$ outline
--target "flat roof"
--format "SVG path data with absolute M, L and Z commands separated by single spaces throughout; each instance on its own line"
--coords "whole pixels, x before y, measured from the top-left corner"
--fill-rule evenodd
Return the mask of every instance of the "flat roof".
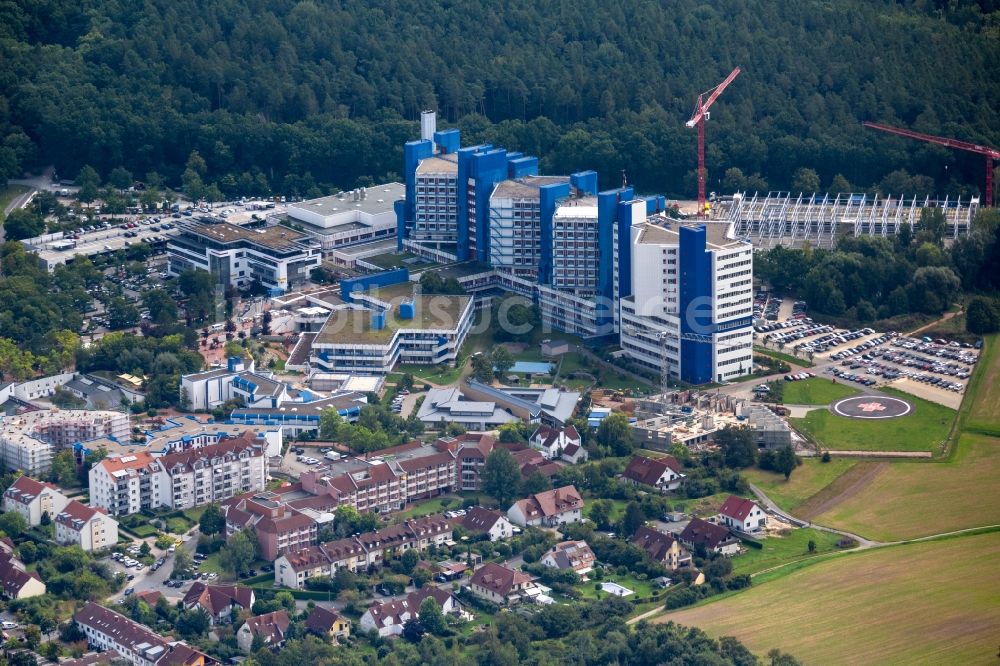
M 559 218 L 596 218 L 598 214 L 597 198 L 590 196 L 573 199 L 569 199 L 561 203 L 555 210 L 554 217 Z
M 421 161 L 416 170 L 416 174 L 451 173 L 457 173 L 457 161 L 454 159 L 450 159 L 440 156 L 433 156 L 425 159 Z
M 474 275 L 491 271 L 492 267 L 486 263 L 476 262 L 465 262 L 444 266 L 436 269 L 433 271 L 445 278 L 451 277 L 458 278 Z
M 742 241 L 730 238 L 728 234 L 730 226 L 729 222 L 717 223 L 710 222 L 698 223 L 684 223 L 677 221 L 671 221 L 668 228 L 659 224 L 647 222 L 638 239 L 638 243 L 663 244 L 675 244 L 679 242 L 679 228 L 684 227 L 696 227 L 704 224 L 706 231 L 706 242 L 710 249 L 718 249 L 733 248 L 745 245 Z
M 378 250 L 384 250 L 384 253 L 396 253 L 397 241 L 395 238 L 389 238 L 337 248 L 333 252 L 346 257 L 354 257 Z
M 228 223 L 208 224 L 195 223 L 183 225 L 183 230 L 220 243 L 229 244 L 246 241 L 259 246 L 280 251 L 294 250 L 301 249 L 301 242 L 308 240 L 308 236 L 284 226 L 275 226 L 257 230 L 253 230 Z
M 328 196 L 296 203 L 288 206 L 288 214 L 294 218 L 297 210 L 305 211 L 313 214 L 332 215 L 356 210 L 370 214 L 392 211 L 394 202 L 405 197 L 405 185 L 397 181 L 365 188 L 365 198 L 356 200 L 352 191 L 347 191 Z M 335 227 L 337 231 L 348 231 L 347 225 Z M 365 226 L 358 223 L 358 228 Z
M 413 319 L 400 319 L 398 304 L 409 297 L 397 297 L 389 301 L 392 306 L 385 314 L 385 326 L 381 329 L 373 329 L 372 322 L 375 311 L 366 309 L 346 309 L 334 311 L 316 337 L 313 345 L 358 344 L 387 344 L 398 330 L 452 330 L 458 327 L 462 315 L 472 300 L 468 296 L 422 295 L 414 298 L 415 314 Z
M 536 198 L 540 195 L 538 191 L 541 186 L 556 183 L 569 183 L 569 176 L 526 176 L 521 178 L 502 181 L 495 187 L 494 196 L 508 198 Z

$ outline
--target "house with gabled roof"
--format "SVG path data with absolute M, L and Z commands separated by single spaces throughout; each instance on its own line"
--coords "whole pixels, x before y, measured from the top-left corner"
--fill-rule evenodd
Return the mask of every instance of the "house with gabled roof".
M 72 616 L 75 624 L 86 637 L 87 643 L 98 650 L 115 650 L 124 659 L 134 666 L 202 666 L 211 661 L 202 653 L 183 642 L 165 637 L 121 614 L 92 602 L 88 602 Z
M 21 514 L 25 519 L 29 526 L 38 526 L 41 522 L 43 515 L 47 513 L 50 519 L 60 512 L 69 502 L 69 498 L 64 495 L 58 487 L 52 484 L 38 481 L 26 475 L 21 475 L 4 493 L 2 506 L 5 512 L 15 512 Z
M 240 626 L 236 633 L 237 644 L 243 652 L 250 652 L 255 639 L 259 638 L 265 647 L 272 649 L 280 647 L 285 643 L 286 637 L 291 621 L 285 608 L 273 612 L 248 618 L 244 624 Z
M 507 515 L 513 523 L 522 527 L 531 526 L 557 527 L 568 523 L 579 522 L 582 518 L 582 509 L 584 505 L 584 501 L 574 485 L 559 488 L 535 494 L 517 502 L 508 510 Z
M 663 533 L 646 526 L 640 526 L 630 540 L 632 544 L 642 549 L 654 560 L 673 570 L 691 565 L 692 561 L 691 554 L 683 548 L 675 535 Z
M 678 536 L 684 546 L 691 550 L 695 549 L 700 546 L 704 548 L 706 552 L 727 555 L 734 555 L 739 553 L 740 547 L 739 541 L 731 534 L 728 528 L 708 522 L 699 518 L 693 518 Z
M 71 544 L 80 546 L 84 551 L 91 552 L 114 546 L 118 540 L 118 522 L 102 509 L 87 506 L 73 499 L 54 517 L 55 531 L 55 540 L 62 545 Z
M 209 585 L 199 582 L 195 582 L 185 595 L 182 602 L 185 609 L 201 609 L 208 615 L 212 624 L 229 622 L 233 610 L 250 610 L 255 601 L 255 594 L 252 588 L 235 585 Z
M 730 495 L 725 501 L 719 511 L 723 524 L 733 530 L 746 533 L 756 532 L 766 528 L 767 522 L 767 514 L 752 500 Z
M 4 548 L 0 553 L 0 590 L 4 598 L 13 600 L 39 596 L 46 593 L 46 586 L 37 573 L 33 571 L 28 572 L 25 566 L 14 554 L 13 545 L 8 549 L 5 542 Z
M 533 448 L 540 451 L 547 460 L 554 460 L 562 458 L 565 451 L 571 446 L 573 447 L 572 457 L 578 457 L 582 444 L 582 437 L 573 425 L 558 428 L 542 425 L 536 429 L 529 439 L 529 445 Z M 584 450 L 582 459 L 586 460 L 586 454 Z
M 493 542 L 513 536 L 513 525 L 506 515 L 499 511 L 478 506 L 467 510 L 465 515 L 456 520 L 457 524 L 471 534 L 479 536 L 487 536 L 489 540 Z
M 566 570 L 571 569 L 581 576 L 587 574 L 592 570 L 596 560 L 594 553 L 585 541 L 566 541 L 555 544 L 540 560 L 543 565 L 560 570 Z
M 514 604 L 533 596 L 537 596 L 540 592 L 531 576 L 520 571 L 494 563 L 486 563 L 472 575 L 469 586 L 472 593 L 482 598 L 497 604 Z
M 306 628 L 311 632 L 319 636 L 335 640 L 349 638 L 351 630 L 351 621 L 337 611 L 316 605 L 305 621 Z
M 667 455 L 660 458 L 651 458 L 643 456 L 633 456 L 623 473 L 622 477 L 625 481 L 634 485 L 654 489 L 660 492 L 665 492 L 677 490 L 683 482 L 685 476 L 682 472 L 680 463 L 673 456 Z

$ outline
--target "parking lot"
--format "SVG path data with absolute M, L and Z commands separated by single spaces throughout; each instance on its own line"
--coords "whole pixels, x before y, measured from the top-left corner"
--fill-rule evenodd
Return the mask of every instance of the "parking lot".
M 787 308 L 787 301 L 773 298 L 761 298 L 755 300 L 755 331 L 758 343 L 774 349 L 809 359 L 817 365 L 816 371 L 846 383 L 866 387 L 875 387 L 889 384 L 923 398 L 957 409 L 980 352 L 974 346 L 944 339 L 912 338 L 892 332 L 879 332 L 869 327 L 853 329 L 840 329 L 816 322 L 806 315 L 806 304 L 800 301 L 794 302 L 790 318 L 782 319 L 779 313 Z

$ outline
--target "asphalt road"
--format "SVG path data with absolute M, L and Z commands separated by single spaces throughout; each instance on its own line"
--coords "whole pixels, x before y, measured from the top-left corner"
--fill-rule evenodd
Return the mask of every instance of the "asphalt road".
M 127 582 L 122 592 L 111 597 L 112 601 L 124 597 L 124 589 L 132 588 L 136 592 L 155 590 L 160 592 L 170 600 L 181 598 L 194 581 L 186 581 L 183 588 L 167 588 L 162 584 L 170 578 L 173 571 L 173 554 L 156 548 L 153 543 L 154 539 L 150 538 L 146 540 L 150 545 L 154 556 L 166 558 L 165 563 L 157 571 L 153 571 L 147 566 L 140 571 L 133 569 L 127 569 L 117 561 L 109 560 L 110 565 L 115 572 L 119 571 L 136 576 L 133 580 Z M 194 555 L 198 540 L 196 528 L 186 536 L 186 540 L 177 548 L 184 548 Z

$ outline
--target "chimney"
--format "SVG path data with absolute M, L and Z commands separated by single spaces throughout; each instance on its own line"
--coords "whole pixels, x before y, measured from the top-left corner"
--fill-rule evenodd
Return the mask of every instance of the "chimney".
M 421 139 L 426 140 L 433 141 L 434 136 L 433 136 L 436 131 L 436 113 L 431 110 L 426 110 L 421 113 L 420 126 L 421 124 Z

